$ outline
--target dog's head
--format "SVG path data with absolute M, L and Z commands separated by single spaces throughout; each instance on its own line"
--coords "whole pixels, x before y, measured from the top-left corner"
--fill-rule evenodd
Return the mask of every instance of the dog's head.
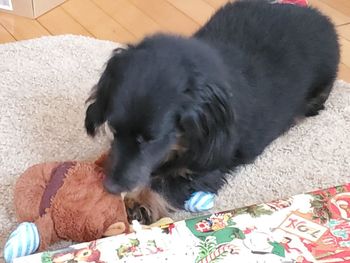
M 136 46 L 130 46 L 126 49 L 117 49 L 109 60 L 106 67 L 89 100 L 90 104 L 86 112 L 85 126 L 89 135 L 94 136 L 100 126 L 106 122 L 114 133 L 114 137 L 110 153 L 110 166 L 105 184 L 106 188 L 111 192 L 116 193 L 133 190 L 137 187 L 149 184 L 150 176 L 153 171 L 172 156 L 180 163 L 194 169 L 212 166 L 222 162 L 230 156 L 229 151 L 232 147 L 225 144 L 232 133 L 234 118 L 230 101 L 230 94 L 227 88 L 226 77 L 227 73 L 219 56 L 213 49 L 197 40 L 157 35 L 144 40 Z

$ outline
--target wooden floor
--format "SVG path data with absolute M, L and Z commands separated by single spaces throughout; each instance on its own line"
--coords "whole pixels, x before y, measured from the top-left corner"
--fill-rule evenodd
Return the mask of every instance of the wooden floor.
M 148 34 L 158 31 L 170 32 L 189 35 L 202 25 L 220 6 L 228 0 L 68 0 L 60 6 L 52 10 L 35 20 L 28 19 L 0 12 L 0 43 L 29 39 L 45 35 L 76 34 L 83 35 L 120 42 L 133 42 L 138 41 Z M 310 4 L 318 8 L 330 17 L 337 26 L 342 46 L 342 54 L 339 78 L 350 82 L 350 0 L 309 0 Z

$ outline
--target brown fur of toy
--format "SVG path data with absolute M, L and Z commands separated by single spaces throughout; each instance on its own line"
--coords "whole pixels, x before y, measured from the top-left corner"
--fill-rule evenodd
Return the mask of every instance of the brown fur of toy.
M 17 219 L 21 222 L 27 221 L 36 223 L 41 240 L 39 250 L 44 250 L 51 244 L 61 239 L 70 240 L 78 242 L 89 241 L 100 238 L 104 235 L 105 231 L 112 225 L 119 222 L 124 224 L 125 232 L 129 232 L 129 226 L 124 201 L 120 195 L 112 195 L 104 190 L 102 182 L 104 178 L 103 165 L 106 163 L 103 155 L 99 160 L 94 163 L 90 162 L 79 162 L 61 163 L 57 162 L 35 165 L 26 170 L 18 180 L 15 187 L 15 196 L 14 200 Z M 45 190 L 52 180 L 50 176 L 58 176 L 58 172 L 66 171 L 64 177 L 61 187 L 56 191 L 49 201 L 49 206 L 42 210 L 44 202 L 43 197 Z M 43 210 L 44 214 L 40 215 Z

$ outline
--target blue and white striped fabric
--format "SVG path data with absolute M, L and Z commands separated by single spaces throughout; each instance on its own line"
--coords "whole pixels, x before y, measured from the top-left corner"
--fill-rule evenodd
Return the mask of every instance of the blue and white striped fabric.
M 38 230 L 35 224 L 27 222 L 23 222 L 12 232 L 9 238 L 6 243 L 4 251 L 4 256 L 6 263 L 10 263 L 16 258 L 32 254 L 34 252 L 38 249 L 40 243 Z
M 199 191 L 192 194 L 189 200 L 186 201 L 184 206 L 187 211 L 194 212 L 199 212 L 206 211 L 210 209 L 214 206 L 214 202 L 215 194 L 212 193 Z

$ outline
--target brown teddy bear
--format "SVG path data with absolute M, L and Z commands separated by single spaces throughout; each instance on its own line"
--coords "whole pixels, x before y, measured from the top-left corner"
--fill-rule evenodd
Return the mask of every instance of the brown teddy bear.
M 95 162 L 59 162 L 45 163 L 32 166 L 23 173 L 16 183 L 14 197 L 15 213 L 19 222 L 23 222 L 18 227 L 10 236 L 5 246 L 4 255 L 7 262 L 11 262 L 14 258 L 30 254 L 36 251 L 41 251 L 47 249 L 49 245 L 61 239 L 79 242 L 95 240 L 102 237 L 129 232 L 129 224 L 123 198 L 119 195 L 112 195 L 103 189 L 105 154 L 100 159 Z

